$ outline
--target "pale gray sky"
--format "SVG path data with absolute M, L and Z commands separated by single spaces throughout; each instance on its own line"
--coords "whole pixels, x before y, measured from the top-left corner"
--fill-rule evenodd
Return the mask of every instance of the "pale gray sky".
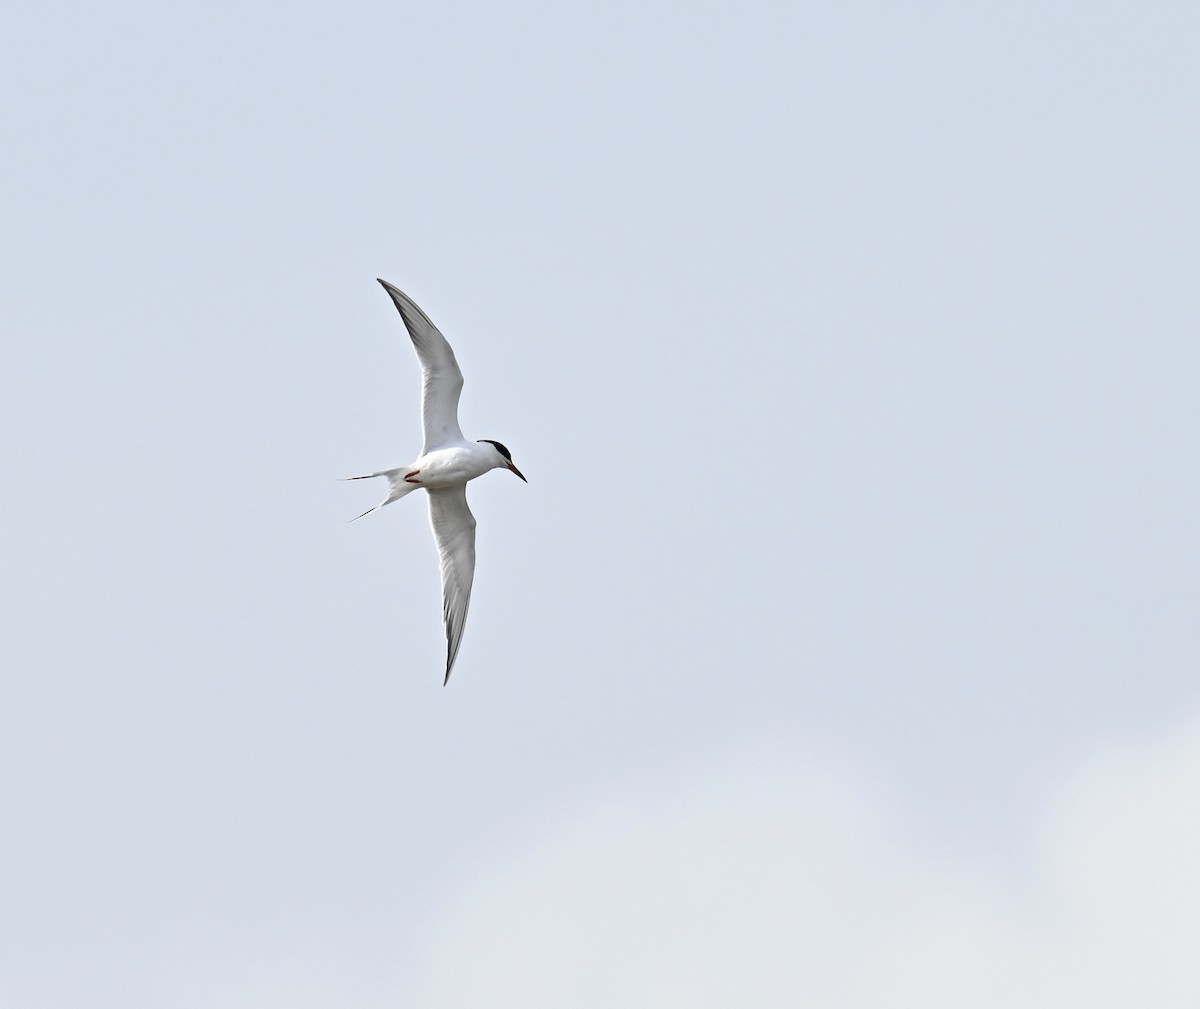
M 1200 572 L 1200 368 L 1199 15 L 1193 4 L 387 4 L 283 9 L 253 2 L 201 7 L 16 3 L 2 14 L 4 119 L 0 408 L 4 635 L 0 635 L 0 1009 L 263 1009 L 793 1005 L 1193 1005 L 1200 992 L 1190 941 L 1200 928 Z M 465 373 L 463 429 L 507 443 L 530 485 L 496 473 L 471 485 L 480 552 L 471 619 L 450 686 L 443 690 L 438 568 L 420 499 L 347 526 L 379 490 L 333 478 L 410 461 L 419 447 L 417 362 L 378 275 L 406 290 L 450 337 Z

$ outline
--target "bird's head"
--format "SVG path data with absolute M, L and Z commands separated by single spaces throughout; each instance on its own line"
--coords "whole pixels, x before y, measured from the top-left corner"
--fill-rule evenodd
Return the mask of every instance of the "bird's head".
M 528 482 L 518 468 L 513 464 L 511 454 L 507 447 L 500 442 L 489 439 L 480 439 L 479 443 L 485 443 L 491 445 L 498 457 L 495 463 L 495 468 L 505 468 L 512 472 L 525 482 Z

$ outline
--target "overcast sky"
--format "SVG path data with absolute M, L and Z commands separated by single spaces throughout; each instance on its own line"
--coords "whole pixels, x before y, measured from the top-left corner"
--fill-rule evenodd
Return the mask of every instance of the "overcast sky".
M 1199 13 L 1193 3 L 549 3 L 348 4 L 283 8 L 253 0 L 235 5 L 9 3 L 0 19 L 5 156 L 0 163 L 0 420 L 0 605 L 0 1009 L 413 1009 L 609 1007 L 1193 1007 L 1200 998 L 1200 460 Z M 378 275 L 406 290 L 450 338 L 466 377 L 460 418 L 468 437 L 503 440 L 530 484 L 497 471 L 471 485 L 479 563 L 466 639 L 446 689 L 436 555 L 420 495 L 350 525 L 383 488 L 335 478 L 410 462 L 420 449 L 418 363 Z

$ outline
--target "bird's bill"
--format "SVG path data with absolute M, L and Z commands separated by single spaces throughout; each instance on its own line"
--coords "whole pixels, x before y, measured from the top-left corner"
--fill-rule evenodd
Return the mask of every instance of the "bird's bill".
M 510 462 L 507 463 L 507 468 L 525 482 L 528 483 L 527 479 L 524 476 L 517 467 Z

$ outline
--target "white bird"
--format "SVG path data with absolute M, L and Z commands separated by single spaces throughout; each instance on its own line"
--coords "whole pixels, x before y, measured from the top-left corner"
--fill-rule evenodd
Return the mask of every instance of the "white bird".
M 419 458 L 410 465 L 347 479 L 387 478 L 390 487 L 387 498 L 358 519 L 421 488 L 427 490 L 431 526 L 439 550 L 447 653 L 445 679 L 447 683 L 460 646 L 471 594 L 475 564 L 475 521 L 466 499 L 466 483 L 493 469 L 504 468 L 528 482 L 513 463 L 509 450 L 500 442 L 488 439 L 468 442 L 461 432 L 456 412 L 464 380 L 449 343 L 418 306 L 408 296 L 384 280 L 378 280 L 394 302 L 410 335 L 422 369 L 422 415 L 424 443 Z

